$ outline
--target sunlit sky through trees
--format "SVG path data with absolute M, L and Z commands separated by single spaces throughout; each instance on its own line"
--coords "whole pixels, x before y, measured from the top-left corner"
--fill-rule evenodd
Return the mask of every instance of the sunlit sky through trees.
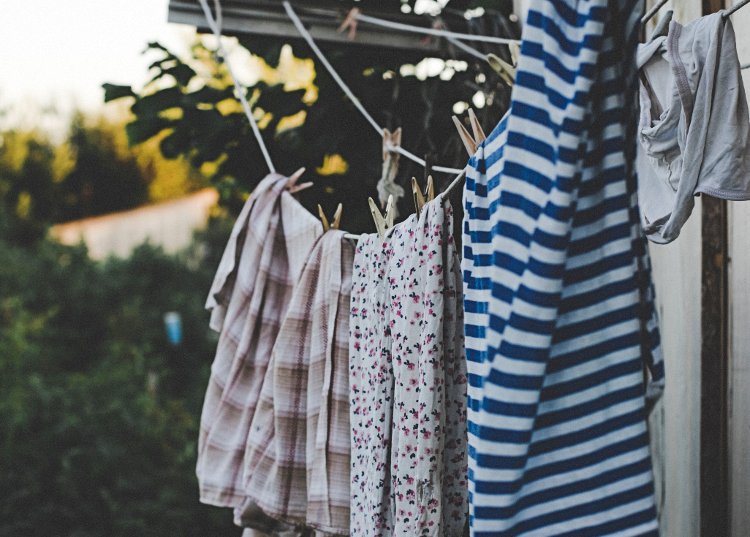
M 167 23 L 168 0 L 26 0 L 2 2 L 0 21 L 0 108 L 11 122 L 22 120 L 37 122 L 38 109 L 53 107 L 64 114 L 76 107 L 90 112 L 102 107 L 101 83 L 106 82 L 138 86 L 146 81 L 149 59 L 141 54 L 149 41 L 158 41 L 178 54 L 185 54 L 194 34 L 194 28 Z M 446 3 L 446 0 L 421 0 L 416 4 L 417 12 L 424 12 Z
M 167 0 L 26 0 L 2 2 L 0 21 L 0 108 L 6 115 L 5 122 L 38 122 L 39 109 L 54 107 L 65 115 L 75 107 L 93 112 L 102 106 L 102 82 L 139 85 L 146 81 L 149 59 L 141 54 L 149 41 L 157 40 L 179 53 L 186 49 L 194 32 L 192 28 L 167 23 Z

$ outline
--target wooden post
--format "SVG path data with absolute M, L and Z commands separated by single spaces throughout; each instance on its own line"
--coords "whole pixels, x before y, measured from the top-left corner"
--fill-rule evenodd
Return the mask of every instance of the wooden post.
M 702 219 L 702 276 L 701 409 L 700 489 L 701 521 L 701 536 L 706 537 L 729 537 L 729 526 L 728 439 L 728 378 L 727 373 L 729 364 L 728 347 L 728 272 L 727 201 L 703 195 Z

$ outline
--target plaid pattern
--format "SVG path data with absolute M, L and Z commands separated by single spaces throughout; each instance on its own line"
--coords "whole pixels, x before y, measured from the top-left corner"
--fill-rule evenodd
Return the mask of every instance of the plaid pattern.
M 349 461 L 350 449 L 348 403 L 348 328 L 353 256 L 353 244 L 343 239 L 343 231 L 328 231 L 318 242 L 309 256 L 276 342 L 248 438 L 245 462 L 245 489 L 252 500 L 268 515 L 288 523 L 301 524 L 330 534 L 349 535 Z
M 329 533 L 349 535 L 350 475 L 351 440 L 349 414 L 349 314 L 354 252 L 354 245 L 341 237 L 338 242 L 340 254 L 334 251 L 324 252 L 324 259 L 340 260 L 340 266 L 333 266 L 330 277 L 324 274 L 322 281 L 328 281 L 332 284 L 328 289 L 330 309 L 329 314 L 328 336 L 324 347 L 321 340 L 312 348 L 308 378 L 307 443 L 306 441 L 308 502 L 307 509 L 307 525 Z M 338 289 L 333 284 L 334 278 L 338 278 Z
M 242 470 L 248 433 L 278 330 L 287 309 L 304 258 L 322 232 L 321 224 L 297 202 L 285 189 L 288 178 L 272 173 L 262 181 L 243 208 L 233 230 L 216 274 L 206 305 L 211 311 L 211 327 L 221 333 L 202 411 L 196 471 L 198 477 L 201 501 L 212 505 L 238 507 L 245 502 Z

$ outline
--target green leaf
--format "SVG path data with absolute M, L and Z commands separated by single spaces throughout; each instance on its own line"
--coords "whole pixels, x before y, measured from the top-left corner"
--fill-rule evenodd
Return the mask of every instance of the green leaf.
M 190 149 L 190 142 L 191 140 L 189 131 L 185 130 L 176 129 L 160 141 L 160 151 L 166 159 L 175 159 Z
M 174 86 L 166 88 L 145 96 L 137 100 L 131 108 L 132 112 L 138 116 L 144 116 L 149 117 L 158 116 L 159 113 L 170 108 L 179 107 L 181 104 L 181 100 L 183 95 L 179 87 Z
M 228 86 L 224 88 L 216 88 L 208 86 L 205 86 L 200 89 L 184 95 L 183 100 L 186 104 L 195 105 L 201 103 L 212 104 L 216 104 L 228 98 L 232 98 L 234 95 L 234 90 L 232 86 Z
M 145 48 L 144 53 L 148 51 L 149 50 L 160 50 L 164 52 L 168 55 L 172 56 L 172 53 L 165 47 L 158 42 L 154 41 L 150 42 L 148 42 L 146 49 Z
M 114 100 L 126 97 L 136 97 L 135 93 L 130 86 L 118 85 L 107 83 L 105 83 L 101 85 L 104 90 L 104 102 L 107 103 Z
M 186 64 L 182 63 L 179 63 L 175 66 L 164 70 L 163 73 L 165 75 L 169 75 L 173 76 L 179 85 L 183 86 L 187 86 L 191 79 L 196 76 L 196 72 L 192 68 Z
M 130 145 L 133 146 L 143 142 L 151 138 L 159 133 L 163 130 L 172 126 L 172 122 L 158 116 L 150 117 L 139 118 L 132 122 L 126 125 L 126 131 Z
M 265 110 L 273 112 L 275 117 L 279 118 L 295 114 L 301 110 L 307 108 L 302 99 L 306 90 L 300 90 L 288 92 L 284 91 L 281 85 L 267 87 L 261 93 L 255 105 Z

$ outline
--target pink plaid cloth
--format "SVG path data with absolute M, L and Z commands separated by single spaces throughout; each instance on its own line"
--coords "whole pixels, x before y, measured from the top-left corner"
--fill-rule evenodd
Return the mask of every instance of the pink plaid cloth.
M 277 334 L 305 259 L 322 230 L 321 223 L 302 207 L 285 189 L 288 178 L 272 173 L 261 182 L 243 208 L 233 230 L 216 274 L 206 305 L 211 312 L 211 328 L 221 332 L 202 411 L 196 471 L 198 477 L 201 502 L 234 508 L 243 505 L 246 498 L 242 472 L 248 433 Z
M 349 391 L 348 387 L 349 307 L 354 247 L 339 231 L 331 230 L 323 235 L 311 252 L 293 296 L 274 348 L 248 438 L 245 466 L 245 488 L 250 499 L 268 515 L 288 523 L 303 525 L 328 534 L 349 535 L 349 476 L 350 462 Z

